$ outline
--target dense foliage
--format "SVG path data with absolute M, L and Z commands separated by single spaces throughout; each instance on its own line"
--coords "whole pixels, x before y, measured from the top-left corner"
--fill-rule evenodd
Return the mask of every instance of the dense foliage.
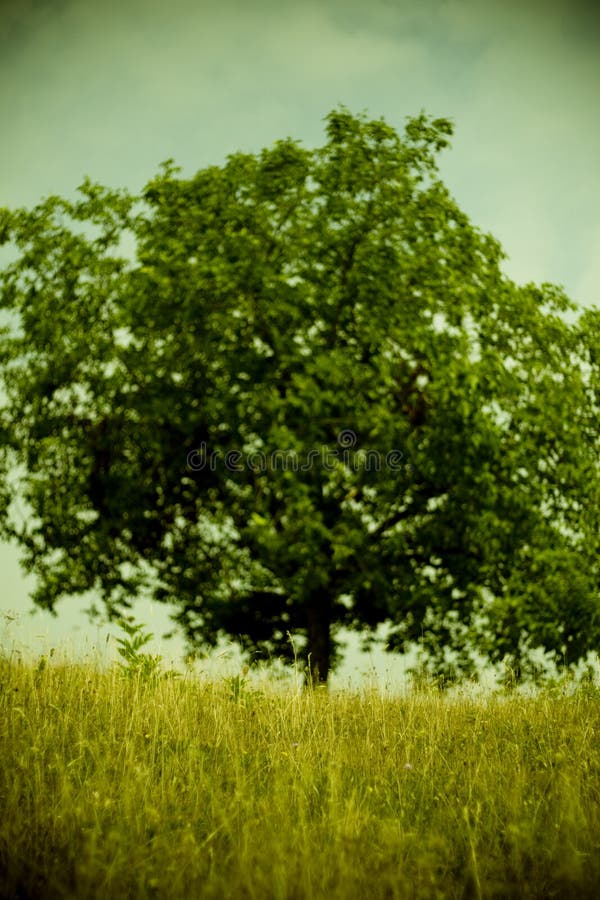
M 258 154 L 237 154 L 186 179 L 169 163 L 138 197 L 85 182 L 76 201 L 51 196 L 33 210 L 1 211 L 0 240 L 18 249 L 1 275 L 1 305 L 7 312 L 2 347 L 6 487 L 4 531 L 19 541 L 26 567 L 37 576 L 36 603 L 51 609 L 62 595 L 98 591 L 110 612 L 120 613 L 141 591 L 177 605 L 179 621 L 192 641 L 213 644 L 221 634 L 234 635 L 252 652 L 290 657 L 289 633 L 304 636 L 313 674 L 323 680 L 335 661 L 338 629 L 389 626 L 389 648 L 400 649 L 417 639 L 438 667 L 469 671 L 473 648 L 519 663 L 538 644 L 573 663 L 598 646 L 599 630 L 598 313 L 576 318 L 572 304 L 555 286 L 516 285 L 502 273 L 499 243 L 474 228 L 440 181 L 435 159 L 453 131 L 447 120 L 411 119 L 401 137 L 390 126 L 339 110 L 328 115 L 326 144 L 310 151 L 287 139 Z M 8 484 L 28 505 L 25 522 L 10 514 Z

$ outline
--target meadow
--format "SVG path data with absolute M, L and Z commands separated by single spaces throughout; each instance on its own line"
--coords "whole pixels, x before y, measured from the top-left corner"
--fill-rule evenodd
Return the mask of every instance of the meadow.
M 177 677 L 151 670 L 40 659 L 27 664 L 6 653 L 0 660 L 0 898 L 20 898 L 232 898 L 242 900 L 322 898 L 589 898 L 600 896 L 600 695 L 594 686 L 569 692 L 557 686 L 528 697 L 516 692 L 478 697 L 423 688 L 396 697 L 377 690 L 331 692 L 254 683 L 243 675 L 210 681 L 191 674 Z

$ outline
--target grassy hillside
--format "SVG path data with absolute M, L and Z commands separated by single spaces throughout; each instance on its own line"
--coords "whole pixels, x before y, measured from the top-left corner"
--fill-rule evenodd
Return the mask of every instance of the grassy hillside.
M 193 677 L 172 678 L 97 669 L 92 665 L 20 664 L 0 660 L 0 896 L 6 898 L 282 898 L 530 898 L 597 897 L 600 883 L 600 706 L 593 690 L 571 696 L 547 693 L 536 697 L 454 698 L 423 691 L 404 698 L 387 698 L 374 692 L 326 694 L 322 689 L 300 692 L 250 687 L 241 677 L 210 684 Z

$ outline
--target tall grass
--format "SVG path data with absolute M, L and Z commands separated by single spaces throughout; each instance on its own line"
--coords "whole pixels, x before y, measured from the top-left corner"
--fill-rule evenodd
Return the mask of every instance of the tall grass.
M 533 697 L 450 698 L 430 690 L 395 699 L 374 691 L 334 693 L 253 688 L 242 677 L 210 684 L 193 677 L 170 678 L 80 664 L 22 664 L 0 659 L 0 896 L 4 898 L 285 898 L 592 898 L 600 895 L 600 706 L 592 690 L 568 696 L 549 692 Z

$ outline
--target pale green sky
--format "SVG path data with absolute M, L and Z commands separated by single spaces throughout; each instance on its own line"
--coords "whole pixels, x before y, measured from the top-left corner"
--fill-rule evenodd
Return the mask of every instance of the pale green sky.
M 475 223 L 499 238 L 509 256 L 505 270 L 518 281 L 552 281 L 563 285 L 572 298 L 584 304 L 600 303 L 600 263 L 600 16 L 593 2 L 477 2 L 473 0 L 369 0 L 324 0 L 320 2 L 141 0 L 0 0 L 0 205 L 30 205 L 49 193 L 71 194 L 86 174 L 107 185 L 138 188 L 156 172 L 159 162 L 172 156 L 187 174 L 238 149 L 256 150 L 287 134 L 311 145 L 323 140 L 323 116 L 339 103 L 380 116 L 401 129 L 405 117 L 421 111 L 455 119 L 453 148 L 442 157 L 442 174 L 458 201 Z M 2 588 L 0 608 L 27 609 L 26 586 L 11 548 L 0 548 Z M 51 635 L 67 634 L 81 617 L 67 600 Z

